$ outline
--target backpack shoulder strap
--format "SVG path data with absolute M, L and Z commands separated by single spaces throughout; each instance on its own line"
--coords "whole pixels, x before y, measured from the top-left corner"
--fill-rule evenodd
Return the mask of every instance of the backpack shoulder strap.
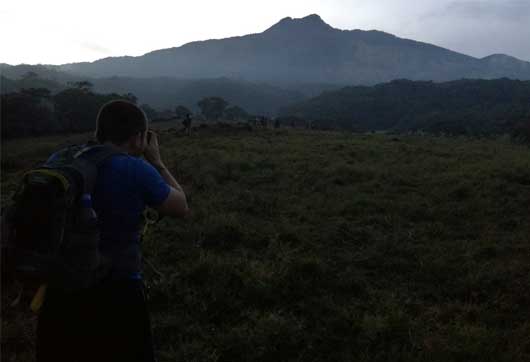
M 97 145 L 89 145 L 83 148 L 77 152 L 74 156 L 75 160 L 81 158 L 93 164 L 97 167 L 101 166 L 101 164 L 109 158 L 116 155 L 127 155 L 123 152 L 114 147 L 109 145 L 103 145 L 99 144 Z
M 87 193 L 92 193 L 95 185 L 99 167 L 108 159 L 113 156 L 120 155 L 125 155 L 127 154 L 109 145 L 99 145 L 88 145 L 77 152 L 74 156 L 74 161 L 72 165 L 83 177 L 83 190 Z

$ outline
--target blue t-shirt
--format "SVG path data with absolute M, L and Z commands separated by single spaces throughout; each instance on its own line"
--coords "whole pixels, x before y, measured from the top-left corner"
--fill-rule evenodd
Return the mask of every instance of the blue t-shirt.
M 94 208 L 98 216 L 100 225 L 101 237 L 100 252 L 112 260 L 113 269 L 112 273 L 114 278 L 140 278 L 141 267 L 140 230 L 143 212 L 146 206 L 155 207 L 159 206 L 168 196 L 170 188 L 155 168 L 142 159 L 126 155 L 116 155 L 107 160 L 100 166 L 94 192 L 92 196 Z

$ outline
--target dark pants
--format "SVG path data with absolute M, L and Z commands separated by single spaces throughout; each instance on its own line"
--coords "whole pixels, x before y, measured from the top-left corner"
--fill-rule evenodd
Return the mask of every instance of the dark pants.
M 155 361 L 152 341 L 150 321 L 142 282 L 133 280 L 103 282 L 100 286 L 75 293 L 66 293 L 55 290 L 48 290 L 45 301 L 39 315 L 37 331 L 37 345 L 36 358 L 37 362 L 43 362 L 52 361 L 57 362 L 106 361 L 151 362 Z

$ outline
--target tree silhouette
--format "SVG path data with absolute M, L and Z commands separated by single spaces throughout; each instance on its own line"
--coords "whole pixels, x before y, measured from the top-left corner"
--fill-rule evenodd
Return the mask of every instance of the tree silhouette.
M 44 88 L 25 88 L 20 91 L 20 93 L 25 94 L 31 97 L 40 98 L 50 98 L 51 94 L 51 90 Z
M 23 76 L 22 74 L 22 79 L 26 80 L 29 79 L 33 79 L 38 77 L 38 74 L 32 71 L 30 71 L 26 72 Z
M 201 110 L 202 114 L 209 120 L 218 120 L 223 114 L 225 110 L 229 103 L 222 98 L 218 97 L 206 97 L 199 101 L 197 104 Z
M 192 113 L 187 107 L 180 105 L 175 108 L 175 116 L 180 119 L 184 119 L 187 115 L 193 114 Z
M 140 107 L 144 112 L 149 120 L 153 121 L 154 120 L 158 118 L 158 112 L 149 105 L 147 104 L 142 104 Z
M 124 99 L 125 99 L 135 104 L 137 103 L 138 99 L 133 93 L 128 93 L 124 95 Z
M 249 117 L 248 113 L 245 110 L 238 106 L 232 106 L 225 109 L 224 114 L 225 118 L 229 120 L 243 120 Z
M 68 86 L 81 90 L 85 92 L 89 92 L 92 90 L 93 86 L 93 85 L 91 82 L 87 81 L 77 81 L 75 82 L 67 82 Z

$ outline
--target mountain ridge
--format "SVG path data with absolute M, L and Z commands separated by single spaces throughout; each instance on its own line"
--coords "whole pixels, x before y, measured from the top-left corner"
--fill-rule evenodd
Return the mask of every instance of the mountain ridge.
M 218 39 L 191 42 L 178 47 L 155 50 L 140 56 L 109 57 L 92 62 L 73 63 L 56 66 L 59 70 L 94 77 L 122 76 L 143 78 L 148 77 L 166 76 L 180 78 L 205 78 L 228 77 L 250 81 L 263 81 L 277 84 L 305 82 L 313 83 L 356 84 L 370 85 L 400 79 L 444 81 L 465 78 L 496 78 L 505 76 L 520 79 L 530 79 L 530 63 L 507 55 L 493 55 L 480 59 L 434 45 L 400 37 L 376 30 L 345 30 L 337 29 L 324 22 L 316 13 L 300 19 L 284 18 L 261 33 Z M 503 69 L 495 69 L 501 63 Z

